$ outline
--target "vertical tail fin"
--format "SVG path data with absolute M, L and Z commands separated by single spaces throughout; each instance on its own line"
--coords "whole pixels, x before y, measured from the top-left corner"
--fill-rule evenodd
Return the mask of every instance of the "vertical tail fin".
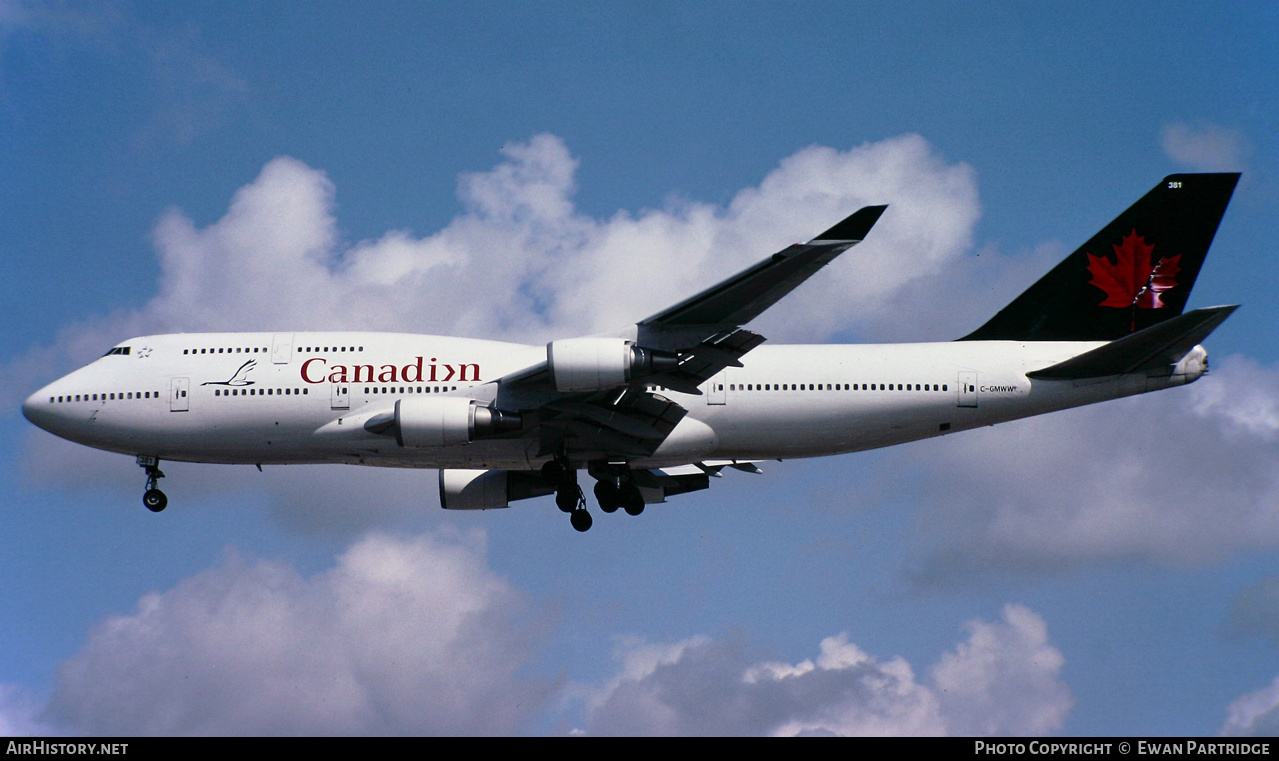
M 1181 314 L 1240 174 L 1171 174 L 985 324 L 960 340 L 1114 340 Z

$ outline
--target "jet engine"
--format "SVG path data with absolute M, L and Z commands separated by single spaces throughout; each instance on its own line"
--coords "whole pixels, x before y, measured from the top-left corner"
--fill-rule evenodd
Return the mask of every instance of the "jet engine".
M 374 434 L 395 436 L 400 446 L 412 448 L 440 447 L 468 443 L 476 438 L 519 430 L 522 424 L 521 416 L 517 413 L 505 412 L 476 404 L 472 399 L 460 397 L 421 396 L 397 400 L 394 411 L 369 419 L 364 428 Z
M 554 487 L 542 477 L 540 472 L 505 471 L 500 470 L 440 469 L 439 474 L 440 504 L 445 509 L 466 510 L 502 508 L 508 507 L 510 501 L 547 495 L 553 493 Z
M 600 337 L 583 337 L 553 341 L 547 344 L 547 360 L 556 390 L 562 392 L 592 391 L 613 388 L 642 377 L 676 369 L 679 360 L 674 353 L 656 351 L 636 346 L 622 338 Z

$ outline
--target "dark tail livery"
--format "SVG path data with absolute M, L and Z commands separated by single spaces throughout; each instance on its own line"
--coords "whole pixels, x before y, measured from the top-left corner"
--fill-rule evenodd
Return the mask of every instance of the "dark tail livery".
M 1181 315 L 1211 243 L 1240 175 L 1236 173 L 1170 175 L 980 328 L 959 340 L 1112 341 Z

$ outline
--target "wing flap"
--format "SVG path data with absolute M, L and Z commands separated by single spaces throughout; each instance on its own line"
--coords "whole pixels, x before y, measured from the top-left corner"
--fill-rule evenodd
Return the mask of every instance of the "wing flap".
M 743 328 L 717 334 L 681 355 L 679 364 L 675 370 L 643 379 L 644 384 L 654 384 L 694 395 L 702 394 L 698 386 L 727 367 L 742 367 L 741 357 L 765 341 L 764 337 Z
M 574 452 L 590 451 L 613 452 L 630 456 L 647 456 L 652 454 L 688 412 L 685 408 L 661 395 L 628 390 L 619 395 L 609 396 L 596 394 L 586 398 L 555 400 L 544 405 L 539 430 L 543 431 L 540 449 L 544 454 L 556 451 L 562 446 Z
M 659 491 L 663 498 L 685 493 L 709 488 L 709 476 L 705 473 L 668 473 L 663 470 L 637 470 L 632 473 L 632 477 L 637 485 L 646 490 Z

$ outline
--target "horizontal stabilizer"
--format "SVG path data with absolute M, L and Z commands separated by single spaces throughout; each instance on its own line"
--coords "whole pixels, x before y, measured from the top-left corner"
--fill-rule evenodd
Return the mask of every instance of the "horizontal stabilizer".
M 1175 364 L 1214 330 L 1237 309 L 1237 304 L 1194 310 L 1113 341 L 1098 348 L 1046 368 L 1028 373 L 1027 377 L 1037 380 L 1073 380 L 1127 374 L 1151 368 Z

